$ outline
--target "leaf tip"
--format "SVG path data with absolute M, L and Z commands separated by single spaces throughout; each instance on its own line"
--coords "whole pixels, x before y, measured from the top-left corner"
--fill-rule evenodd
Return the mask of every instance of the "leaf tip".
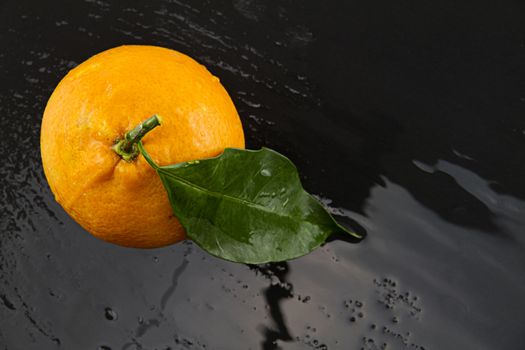
M 345 237 L 355 243 L 359 242 L 365 238 L 365 235 L 357 232 L 351 229 L 347 228 L 342 225 L 338 223 L 337 224 L 337 225 L 340 230 L 344 235 Z

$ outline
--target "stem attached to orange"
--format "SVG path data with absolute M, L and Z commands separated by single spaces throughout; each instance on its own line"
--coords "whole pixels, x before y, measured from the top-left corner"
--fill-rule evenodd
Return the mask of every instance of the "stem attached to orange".
M 142 122 L 134 128 L 126 133 L 122 139 L 116 141 L 116 142 L 112 148 L 122 159 L 128 162 L 132 162 L 139 154 L 140 152 L 137 145 L 146 134 L 153 129 L 161 124 L 161 117 L 156 114 Z

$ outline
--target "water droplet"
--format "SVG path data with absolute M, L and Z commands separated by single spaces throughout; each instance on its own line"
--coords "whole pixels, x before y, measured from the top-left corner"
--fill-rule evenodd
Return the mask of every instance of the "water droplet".
M 268 169 L 262 169 L 260 173 L 261 173 L 262 176 L 268 177 L 272 175 L 270 170 Z
M 112 309 L 110 307 L 106 307 L 105 310 L 105 316 L 107 320 L 112 321 L 117 319 L 118 318 L 118 314 Z

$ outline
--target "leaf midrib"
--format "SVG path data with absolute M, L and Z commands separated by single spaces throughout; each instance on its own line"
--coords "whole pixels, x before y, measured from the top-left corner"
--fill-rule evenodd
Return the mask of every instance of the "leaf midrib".
M 289 218 L 296 222 L 301 222 L 292 215 L 285 215 L 275 211 L 268 210 L 268 208 L 259 204 L 247 201 L 239 198 L 209 190 L 193 183 L 181 177 L 166 171 L 165 172 L 161 167 L 158 171 L 183 183 L 189 186 L 216 197 L 224 197 L 241 204 L 245 204 L 251 207 L 257 208 L 268 213 L 278 216 L 283 217 Z M 307 219 L 303 221 L 309 222 Z

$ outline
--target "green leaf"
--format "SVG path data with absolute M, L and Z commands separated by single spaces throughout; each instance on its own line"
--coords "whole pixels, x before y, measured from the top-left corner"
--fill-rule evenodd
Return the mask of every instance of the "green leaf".
M 296 167 L 289 159 L 274 151 L 266 148 L 257 151 L 227 148 L 222 155 L 212 158 L 166 166 L 157 166 L 139 142 L 139 148 L 142 154 L 159 175 L 168 193 L 173 211 L 185 229 L 188 236 L 202 248 L 213 255 L 230 261 L 253 264 L 287 260 L 304 255 L 321 245 L 331 233 L 345 233 L 361 239 L 359 234 L 348 231 L 338 224 L 334 220 L 322 205 L 302 188 Z

